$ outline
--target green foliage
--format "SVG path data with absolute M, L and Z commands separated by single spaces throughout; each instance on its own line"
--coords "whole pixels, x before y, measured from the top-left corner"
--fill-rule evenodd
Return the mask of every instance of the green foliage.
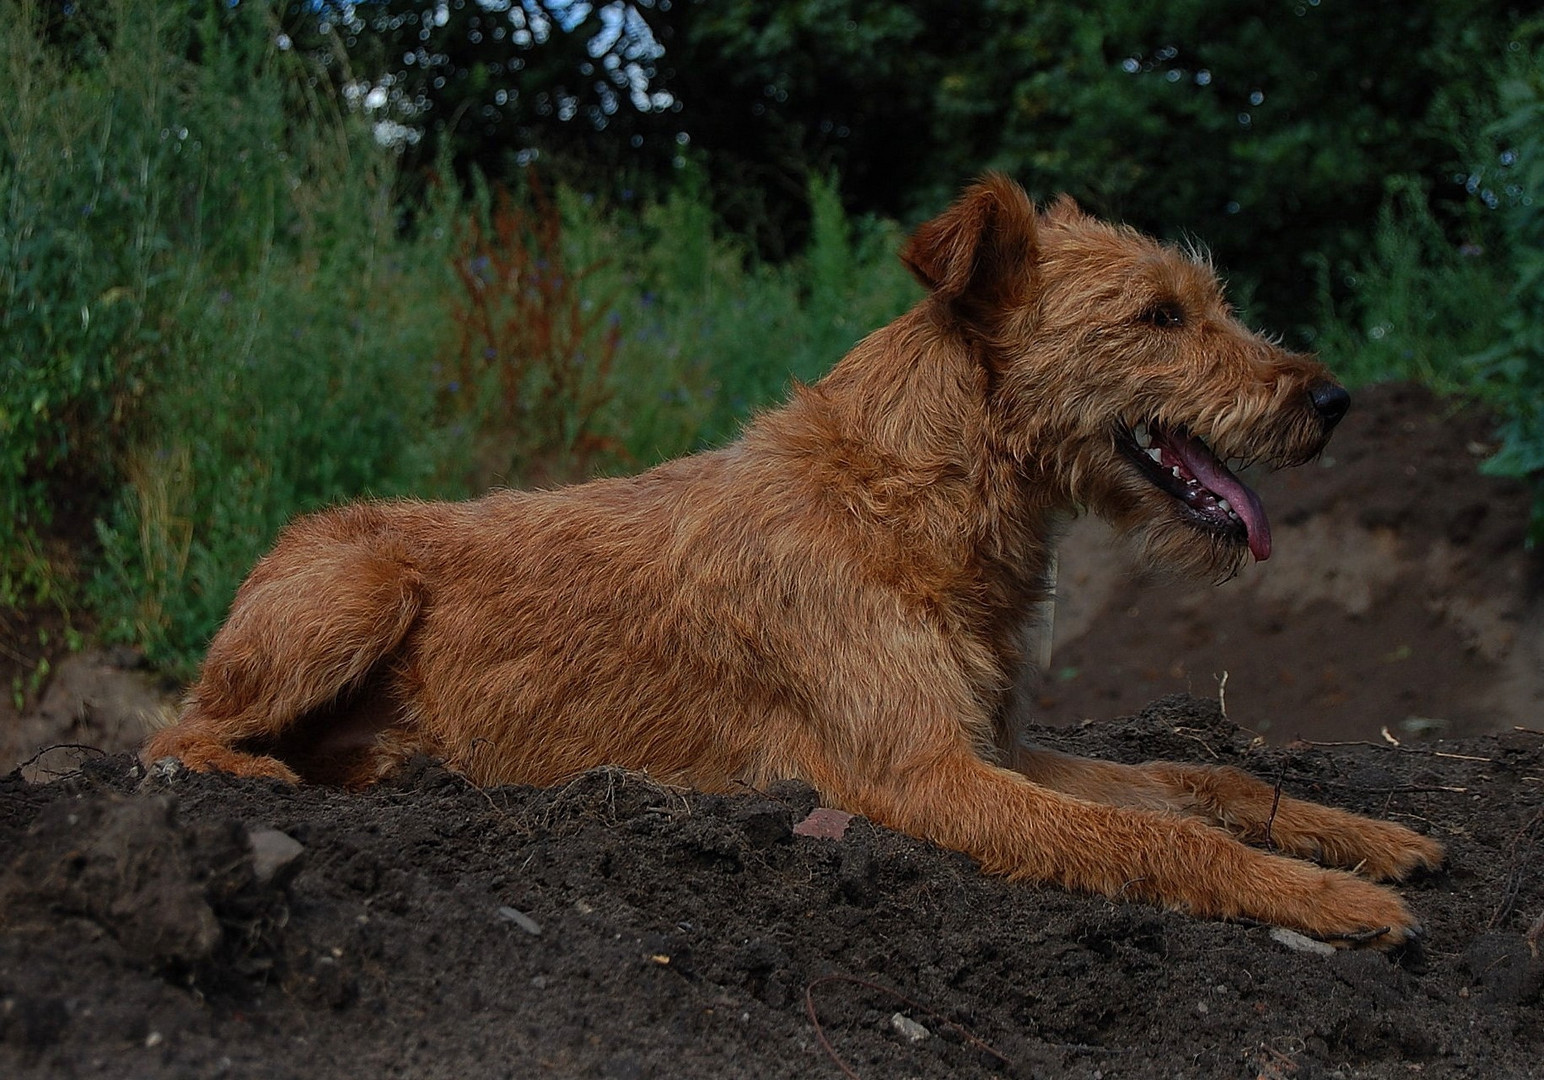
M 1396 181 L 1381 212 L 1366 255 L 1357 267 L 1341 270 L 1340 292 L 1350 297 L 1338 303 L 1327 258 L 1319 258 L 1321 330 L 1312 343 L 1340 378 L 1353 385 L 1393 379 L 1415 379 L 1443 392 L 1461 392 L 1472 383 L 1473 371 L 1466 358 L 1490 344 L 1507 305 L 1494 256 L 1478 243 L 1453 244 L 1433 218 L 1421 189 L 1410 183 Z M 1491 223 L 1476 219 L 1475 234 L 1483 234 Z
M 1460 221 L 1443 224 L 1434 218 L 1423 190 L 1413 181 L 1393 181 L 1367 256 L 1354 269 L 1342 270 L 1347 300 L 1336 306 L 1327 260 L 1320 259 L 1322 332 L 1314 342 L 1327 362 L 1351 383 L 1397 378 L 1417 379 L 1442 391 L 1480 399 L 1501 418 L 1499 450 L 1483 467 L 1486 472 L 1532 480 L 1536 493 L 1530 543 L 1544 539 L 1544 256 L 1544 68 L 1538 46 L 1544 23 L 1516 29 L 1517 48 L 1498 83 L 1502 117 L 1487 128 L 1492 147 L 1486 150 L 1474 139 L 1475 157 L 1491 157 L 1494 164 L 1465 171 L 1476 195 Z
M 825 372 L 865 334 L 898 315 L 920 295 L 896 256 L 902 239 L 894 225 L 875 221 L 850 222 L 843 211 L 835 181 L 816 178 L 808 187 L 813 224 L 810 244 L 802 256 L 779 265 L 757 263 L 739 243 L 715 236 L 705 195 L 690 178 L 645 215 L 628 264 L 632 300 L 618 308 L 625 331 L 617 362 L 629 379 L 643 380 L 623 399 L 633 420 L 617 419 L 633 460 L 650 461 L 732 438 L 749 412 L 782 399 L 793 381 L 811 381 Z
M 337 228 L 313 235 L 323 246 L 287 252 L 270 243 L 258 249 L 251 272 L 224 288 L 201 293 L 202 310 L 189 310 L 188 341 L 163 367 L 163 381 L 150 403 L 144 437 L 127 452 L 120 498 L 98 530 L 105 564 L 91 592 L 108 634 L 140 643 L 157 664 L 186 675 L 225 611 L 238 583 L 290 516 L 360 495 L 429 494 L 445 448 L 433 427 L 435 359 L 444 346 L 444 244 L 396 241 L 389 221 L 364 212 L 336 216 Z M 333 198 L 346 199 L 363 185 L 340 185 Z
M 141 642 L 156 661 L 185 672 L 223 612 L 238 580 L 291 514 L 368 491 L 408 491 L 436 471 L 432 367 L 444 328 L 445 251 L 430 214 L 421 242 L 400 239 L 391 189 L 392 164 L 361 125 L 313 95 L 305 59 L 278 46 L 261 4 L 194 6 L 193 15 L 150 0 L 113 0 L 67 37 L 28 4 L 6 4 L 0 15 L 0 93 L 17 106 L 4 114 L 0 280 L 4 378 L 0 386 L 0 493 L 6 591 L 11 602 L 38 601 L 53 576 L 37 537 L 54 502 L 85 489 L 115 489 L 98 526 L 102 562 L 88 591 L 107 635 Z
M 1487 472 L 1532 479 L 1536 494 L 1530 540 L 1536 544 L 1544 539 L 1544 54 L 1539 43 L 1544 40 L 1544 23 L 1534 23 L 1516 36 L 1525 47 L 1500 84 L 1504 118 L 1492 130 L 1505 147 L 1502 158 L 1510 173 L 1500 216 L 1506 232 L 1511 288 L 1507 294 L 1508 310 L 1500 322 L 1501 338 L 1496 346 L 1473 357 L 1482 390 L 1503 416 L 1501 448 L 1485 465 Z
M 189 181 L 183 130 L 190 117 L 166 107 L 169 99 L 186 91 L 181 66 L 167 63 L 148 70 L 128 61 L 168 19 L 152 5 L 139 18 L 126 18 L 122 5 L 114 6 L 116 49 L 63 57 L 47 45 L 43 6 L 7 0 L 0 8 L 0 148 L 0 595 L 12 603 L 37 597 L 47 574 L 38 568 L 39 531 L 51 521 L 48 478 L 59 469 L 98 472 L 143 389 L 144 369 L 167 329 L 154 318 L 150 293 L 167 289 L 161 262 L 179 195 Z M 185 22 L 176 32 L 185 46 L 190 28 Z

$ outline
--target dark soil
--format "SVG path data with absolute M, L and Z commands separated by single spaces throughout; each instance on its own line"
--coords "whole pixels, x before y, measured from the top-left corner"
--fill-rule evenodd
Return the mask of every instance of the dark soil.
M 598 770 L 559 790 L 479 789 L 428 761 L 365 795 L 182 772 L 146 776 L 130 757 L 95 758 L 53 783 L 0 782 L 0 1076 L 841 1077 L 909 1077 L 1527 1078 L 1544 1076 L 1544 974 L 1536 923 L 1544 913 L 1544 734 L 1528 731 L 1411 746 L 1268 747 L 1232 726 L 1209 701 L 1171 697 L 1126 720 L 1033 732 L 1038 742 L 1127 762 L 1156 757 L 1237 764 L 1282 783 L 1283 791 L 1412 824 L 1449 844 L 1451 867 L 1405 887 L 1428 932 L 1423 944 L 1399 954 L 1294 952 L 1263 927 L 1197 920 L 1157 909 L 983 877 L 969 860 L 854 819 L 840 840 L 794 834 L 817 798 L 800 784 L 728 798 L 681 793 L 617 771 Z M 298 858 L 273 829 L 300 843 Z

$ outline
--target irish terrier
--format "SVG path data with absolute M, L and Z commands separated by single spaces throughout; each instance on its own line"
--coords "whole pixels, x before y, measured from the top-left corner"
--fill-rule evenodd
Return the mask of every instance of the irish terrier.
M 1314 359 L 1285 351 L 1237 323 L 1204 260 L 1086 215 L 1065 198 L 1041 213 L 1010 179 L 990 175 L 910 239 L 902 257 L 929 293 L 912 311 L 861 341 L 825 378 L 749 424 L 739 441 L 631 476 L 547 491 L 500 491 L 464 504 L 365 501 L 294 521 L 241 587 L 176 724 L 151 737 L 144 758 L 179 757 L 189 768 L 357 786 L 372 783 L 415 753 L 437 755 L 476 783 L 554 784 L 604 763 L 716 792 L 801 777 L 831 805 L 974 856 L 986 870 L 1210 916 L 1261 920 L 1332 940 L 1396 944 L 1415 933 L 1413 917 L 1395 893 L 1372 883 L 1440 863 L 1441 846 L 1403 827 L 1288 798 L 1236 770 L 1159 762 L 1133 768 L 1020 747 L 1006 719 L 1023 619 L 1047 594 L 1047 567 L 1059 521 L 1087 509 L 1136 537 L 1154 563 L 1220 579 L 1271 551 L 1261 500 L 1223 462 L 1303 463 L 1321 451 L 1349 398 Z

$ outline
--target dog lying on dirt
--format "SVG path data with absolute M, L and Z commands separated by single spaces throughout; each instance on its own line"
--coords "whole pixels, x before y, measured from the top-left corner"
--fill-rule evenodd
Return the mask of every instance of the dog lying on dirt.
M 631 476 L 540 492 L 499 491 L 468 503 L 363 502 L 295 520 L 241 587 L 177 722 L 149 739 L 144 759 L 178 758 L 190 768 L 362 787 L 419 753 L 440 757 L 475 782 L 550 785 L 605 763 L 713 792 L 801 777 L 831 805 L 974 856 L 987 871 L 1224 918 L 1245 917 L 1344 942 L 1402 943 L 1417 929 L 1395 893 L 1372 883 L 1440 863 L 1442 847 L 1407 828 L 1284 797 L 1239 770 L 1157 762 L 1133 768 L 1020 747 L 1007 717 L 1021 625 L 1046 592 L 1057 523 L 1087 509 L 1135 537 L 1153 563 L 1217 580 L 1270 553 L 1270 531 L 1259 498 L 1223 464 L 1231 458 L 1293 466 L 1319 454 L 1350 400 L 1320 364 L 1249 333 L 1232 315 L 1203 260 L 1085 215 L 1067 198 L 1040 212 L 1010 179 L 990 175 L 912 236 L 902 256 L 929 293 L 912 311 L 860 342 L 825 378 L 749 424 L 739 441 Z

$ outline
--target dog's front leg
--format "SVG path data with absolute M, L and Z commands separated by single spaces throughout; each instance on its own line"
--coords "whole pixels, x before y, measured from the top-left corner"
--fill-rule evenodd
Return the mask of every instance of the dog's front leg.
M 1442 845 L 1405 827 L 1282 795 L 1264 782 L 1236 768 L 1157 761 L 1135 766 L 1087 759 L 1038 748 L 1023 747 L 1012 760 L 1015 769 L 1042 786 L 1104 804 L 1188 813 L 1229 831 L 1243 841 L 1350 870 L 1378 880 L 1400 880 L 1419 868 L 1434 869 L 1444 861 Z
M 897 774 L 893 781 L 855 791 L 851 806 L 879 822 L 972 855 L 990 872 L 1121 898 L 1148 900 L 1200 916 L 1252 919 L 1291 928 L 1329 940 L 1363 940 L 1373 931 L 1375 944 L 1386 947 L 1405 941 L 1416 931 L 1415 920 L 1397 894 L 1350 874 L 1259 851 L 1194 818 L 1150 810 L 1099 804 L 1041 787 L 1020 774 L 985 763 L 964 746 L 946 750 Z

